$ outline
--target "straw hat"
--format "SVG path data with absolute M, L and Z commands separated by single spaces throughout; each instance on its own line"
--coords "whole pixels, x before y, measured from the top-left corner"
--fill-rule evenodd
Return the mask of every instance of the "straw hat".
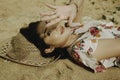
M 60 57 L 60 50 L 57 50 L 55 51 L 51 54 L 46 54 L 44 53 L 44 49 L 48 47 L 43 41 L 43 40 L 39 38 L 39 34 L 42 34 L 44 32 L 44 28 L 45 22 L 33 22 L 35 23 L 31 23 L 28 27 L 24 28 L 21 29 L 19 33 L 15 36 L 6 40 L 5 40 L 1 42 L 0 43 L 1 44 L 0 47 L 0 57 L 1 57 L 8 60 L 22 64 L 34 66 L 45 66 L 54 62 Z M 41 29 L 38 35 L 37 31 L 38 27 Z

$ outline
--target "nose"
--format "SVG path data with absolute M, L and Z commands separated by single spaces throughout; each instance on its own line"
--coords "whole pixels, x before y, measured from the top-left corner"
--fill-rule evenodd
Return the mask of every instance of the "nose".
M 60 25 L 59 25 L 55 28 L 58 29 L 60 28 Z
M 64 27 L 65 26 L 59 25 L 55 28 L 58 29 L 60 29 Z

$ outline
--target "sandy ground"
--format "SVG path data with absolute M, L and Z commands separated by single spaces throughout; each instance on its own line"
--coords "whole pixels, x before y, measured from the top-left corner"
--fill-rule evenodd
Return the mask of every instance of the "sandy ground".
M 66 59 L 57 61 L 56 63 L 45 67 L 32 67 L 18 64 L 4 60 L 0 58 L 0 80 L 120 80 L 120 69 L 116 68 L 111 68 L 106 71 L 107 72 L 95 74 L 89 71 L 84 69 L 84 68 L 77 65 L 71 62 L 70 60 Z M 16 33 L 18 33 L 20 28 L 26 26 L 30 23 L 33 22 L 41 20 L 39 15 L 40 11 L 45 9 L 45 8 L 41 2 L 42 0 L 0 0 L 0 41 L 7 39 L 9 37 L 16 35 Z M 85 2 L 84 9 L 83 13 L 84 12 L 83 16 L 89 16 L 96 19 L 102 19 L 114 22 L 115 24 L 120 25 L 120 4 L 120 0 L 86 0 Z M 44 0 L 43 2 L 45 1 L 50 2 L 50 0 Z

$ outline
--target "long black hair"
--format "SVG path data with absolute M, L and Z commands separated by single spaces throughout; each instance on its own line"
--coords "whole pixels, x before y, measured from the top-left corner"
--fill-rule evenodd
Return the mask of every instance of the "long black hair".
M 38 25 L 42 23 L 41 21 L 36 21 L 38 22 L 33 22 L 28 25 L 27 27 L 23 28 L 20 29 L 20 33 L 30 42 L 34 44 L 40 51 L 42 56 L 45 57 L 50 57 L 54 56 L 59 57 L 57 56 L 61 55 L 61 58 L 65 58 L 69 55 L 68 54 L 65 48 L 63 49 L 59 48 L 55 49 L 52 53 L 48 54 L 45 54 L 44 51 L 45 49 L 49 47 L 49 46 L 45 44 L 42 38 L 40 38 L 40 35 L 37 31 L 38 27 L 42 27 L 40 26 Z M 43 27 L 45 26 L 41 26 Z

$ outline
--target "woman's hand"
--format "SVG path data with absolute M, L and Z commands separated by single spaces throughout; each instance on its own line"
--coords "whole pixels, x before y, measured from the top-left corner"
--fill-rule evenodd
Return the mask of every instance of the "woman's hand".
M 53 9 L 53 12 L 45 12 L 47 13 L 42 12 L 41 15 L 41 21 L 49 21 L 47 25 L 46 26 L 46 27 L 50 27 L 50 26 L 55 24 L 63 20 L 68 20 L 68 24 L 70 25 L 73 21 L 76 15 L 77 10 L 75 5 L 73 4 L 62 6 L 57 6 L 49 4 L 46 4 L 46 6 L 47 6 L 52 9 Z

